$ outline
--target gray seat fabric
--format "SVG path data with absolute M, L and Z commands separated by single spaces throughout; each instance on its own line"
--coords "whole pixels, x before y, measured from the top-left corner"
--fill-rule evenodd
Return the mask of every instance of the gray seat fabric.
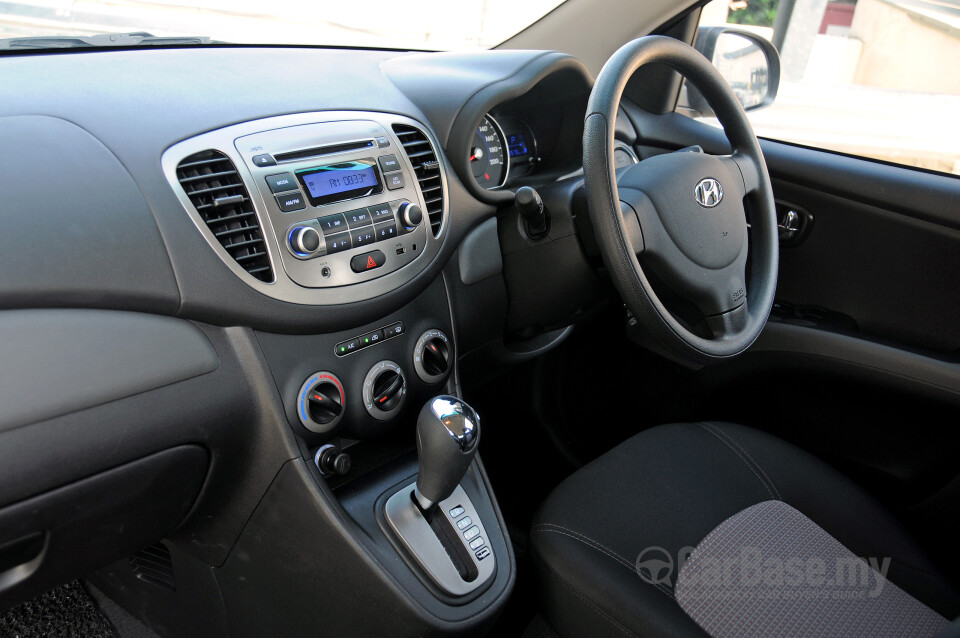
M 718 525 L 692 552 L 679 571 L 675 589 L 676 603 L 703 629 L 716 638 L 784 635 L 865 637 L 890 636 L 933 636 L 948 624 L 947 620 L 885 578 L 890 558 L 856 556 L 807 517 L 786 503 L 770 500 L 749 507 Z
M 890 558 L 888 580 L 944 618 L 960 616 L 960 593 L 938 570 L 890 513 L 856 485 L 818 459 L 774 437 L 734 424 L 703 423 L 660 426 L 635 436 L 575 473 L 554 490 L 536 514 L 531 533 L 531 549 L 538 568 L 544 615 L 560 636 L 705 636 L 707 632 L 677 603 L 676 577 L 685 557 L 724 521 L 759 503 L 778 501 L 791 506 L 856 556 Z

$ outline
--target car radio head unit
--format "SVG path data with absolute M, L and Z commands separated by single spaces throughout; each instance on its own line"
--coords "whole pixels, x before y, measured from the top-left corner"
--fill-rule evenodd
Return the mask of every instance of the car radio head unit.
M 272 297 L 297 303 L 342 304 L 378 297 L 414 279 L 438 253 L 446 227 L 446 188 L 443 164 L 434 158 L 439 146 L 427 128 L 409 118 L 395 114 L 343 111 L 286 115 L 238 124 L 190 138 L 168 149 L 162 159 L 164 171 L 197 228 L 226 264 L 251 286 Z M 272 268 L 273 281 L 261 281 L 250 275 L 241 259 L 262 258 L 265 252 Z M 234 256 L 223 247 L 244 244 L 257 245 L 260 252 Z M 432 202 L 441 201 L 440 220 L 428 208 L 421 184 L 428 183 Z M 229 205 L 239 206 L 242 213 L 223 223 L 218 216 Z M 215 193 L 211 202 L 190 199 L 199 187 Z M 211 152 L 221 155 L 215 173 L 201 154 Z M 250 229 L 262 233 L 262 240 L 247 236 Z M 218 180 L 226 180 L 230 187 L 220 186 Z

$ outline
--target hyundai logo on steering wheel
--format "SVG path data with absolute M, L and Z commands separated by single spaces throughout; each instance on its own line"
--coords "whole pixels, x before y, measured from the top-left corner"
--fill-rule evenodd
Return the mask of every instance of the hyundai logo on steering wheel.
M 698 203 L 703 207 L 710 208 L 719 204 L 723 196 L 723 190 L 721 185 L 715 178 L 705 178 L 698 183 L 695 188 L 695 197 Z

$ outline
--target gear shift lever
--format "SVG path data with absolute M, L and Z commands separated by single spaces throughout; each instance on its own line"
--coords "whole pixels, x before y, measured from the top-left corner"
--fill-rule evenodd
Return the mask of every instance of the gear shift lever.
M 419 468 L 414 497 L 424 511 L 450 496 L 459 484 L 477 451 L 480 433 L 479 417 L 467 403 L 453 396 L 443 395 L 432 398 L 426 403 L 419 414 L 417 426 L 417 447 Z

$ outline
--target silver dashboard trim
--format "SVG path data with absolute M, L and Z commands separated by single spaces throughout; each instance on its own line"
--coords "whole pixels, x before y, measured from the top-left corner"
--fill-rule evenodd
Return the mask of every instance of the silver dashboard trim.
M 449 229 L 449 179 L 441 145 L 429 127 L 414 119 L 396 114 L 362 111 L 323 111 L 280 116 L 249 121 L 204 133 L 172 145 L 161 155 L 161 166 L 165 177 L 193 224 L 224 264 L 246 284 L 265 295 L 278 300 L 303 305 L 332 305 L 365 301 L 385 294 L 409 282 L 426 269 L 437 255 Z M 237 150 L 235 143 L 239 138 L 304 125 L 357 120 L 368 120 L 380 124 L 386 130 L 392 151 L 402 163 L 408 177 L 415 180 L 415 171 L 392 128 L 394 124 L 412 126 L 422 131 L 430 141 L 440 166 L 444 203 L 438 237 L 427 231 L 422 252 L 410 263 L 394 271 L 370 280 L 335 287 L 310 288 L 299 285 L 287 274 L 281 254 L 285 249 L 283 237 L 278 237 L 268 211 L 273 202 L 268 202 L 249 167 L 247 158 Z M 245 271 L 223 248 L 194 207 L 177 179 L 176 168 L 184 158 L 203 150 L 215 150 L 224 154 L 232 161 L 248 192 L 262 232 L 275 280 L 271 283 L 261 282 Z M 418 184 L 411 184 L 418 204 L 426 211 L 426 206 Z M 277 168 L 290 164 L 282 161 Z

